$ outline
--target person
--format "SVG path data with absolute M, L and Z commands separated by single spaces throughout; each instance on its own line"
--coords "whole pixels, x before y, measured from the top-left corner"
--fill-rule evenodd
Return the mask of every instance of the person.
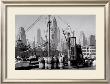
M 45 58 L 45 69 L 48 69 L 48 64 L 47 61 L 48 63 L 48 58 L 46 56 Z
M 38 59 L 39 63 L 39 69 L 43 69 L 44 65 L 43 62 L 43 57 L 39 57 L 39 61 Z
M 52 58 L 50 57 L 48 57 L 48 62 L 47 60 L 48 68 L 49 69 L 51 69 L 51 64 Z
M 94 59 L 93 62 L 92 66 L 95 67 L 96 67 L 96 59 Z
M 61 55 L 59 58 L 59 65 L 60 69 L 63 69 L 63 57 Z
M 45 69 L 45 62 L 44 57 L 42 57 L 42 61 L 43 67 L 41 68 Z
M 57 56 L 54 56 L 54 69 L 58 69 L 58 67 L 59 61 Z
M 51 69 L 54 69 L 54 65 L 55 61 L 54 63 L 54 57 L 52 57 L 51 64 Z

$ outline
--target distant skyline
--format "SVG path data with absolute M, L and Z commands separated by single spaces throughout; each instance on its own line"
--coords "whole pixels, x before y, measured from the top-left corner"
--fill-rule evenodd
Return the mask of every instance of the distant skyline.
M 88 38 L 91 35 L 95 35 L 96 33 L 96 16 L 94 15 L 55 15 L 51 16 L 51 18 L 55 17 L 57 21 L 58 26 L 60 30 L 60 37 L 64 38 L 64 35 L 62 33 L 62 29 L 64 29 L 65 31 L 65 29 L 69 31 L 72 31 L 74 30 L 75 32 L 75 34 L 77 42 L 79 41 L 80 32 L 82 31 L 84 32 L 86 37 Z M 41 17 L 41 21 L 40 19 L 39 22 L 34 25 L 30 30 L 31 31 L 26 32 L 26 40 L 27 38 L 30 42 L 35 40 L 33 39 L 35 38 L 36 43 L 37 41 L 37 29 L 40 29 L 41 31 L 41 35 L 44 40 L 45 40 L 45 36 L 47 28 L 48 16 L 49 15 L 42 15 Z M 24 27 L 25 30 L 27 30 L 27 28 L 40 16 L 36 15 L 17 15 L 15 16 L 16 26 L 16 36 L 17 36 L 19 28 L 22 27 Z M 67 28 L 68 24 L 70 25 L 71 29 L 71 30 L 70 29 L 68 30 Z

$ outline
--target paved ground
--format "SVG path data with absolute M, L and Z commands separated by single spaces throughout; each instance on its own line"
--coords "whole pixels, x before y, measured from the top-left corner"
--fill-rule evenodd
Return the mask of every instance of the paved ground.
M 92 66 L 91 67 L 87 67 L 79 68 L 75 68 L 73 67 L 69 69 L 73 70 L 96 70 L 96 67 Z M 52 70 L 66 70 L 67 69 L 68 71 L 68 68 L 66 66 L 65 69 L 51 69 Z M 30 70 L 41 70 L 38 68 L 33 68 Z M 40 69 L 43 70 L 45 69 Z M 48 70 L 48 69 L 47 68 L 47 70 Z
M 25 63 L 20 63 L 20 65 L 17 64 L 16 66 L 16 71 L 17 70 L 40 70 L 39 68 L 39 64 L 37 64 L 33 66 L 34 65 L 25 64 L 25 66 L 22 65 L 24 64 Z M 92 67 L 86 67 L 78 68 L 72 67 L 69 69 L 75 70 L 95 70 L 97 68 L 94 66 L 90 66 Z M 68 69 L 68 66 L 65 66 L 63 70 L 64 70 Z M 17 67 L 18 66 L 20 66 L 21 64 L 22 66 L 23 67 Z M 55 69 L 56 70 L 62 70 L 60 69 Z M 44 70 L 44 69 L 40 69 L 42 70 Z M 51 70 L 55 70 L 53 69 L 51 69 Z

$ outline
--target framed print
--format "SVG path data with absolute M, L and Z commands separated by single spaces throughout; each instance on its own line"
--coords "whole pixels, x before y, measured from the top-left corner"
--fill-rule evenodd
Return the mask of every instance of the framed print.
M 1 54 L 1 83 L 19 83 L 17 84 L 24 83 L 61 83 L 94 83 L 96 84 L 101 83 L 106 84 L 110 83 L 110 68 L 109 63 L 110 65 L 109 49 L 110 45 L 109 40 L 110 33 L 109 35 L 109 0 L 93 0 L 95 1 L 87 0 L 77 0 L 79 1 L 73 0 L 58 0 L 60 1 L 55 0 L 51 1 L 47 0 L 38 1 L 40 0 L 26 0 L 28 1 L 22 0 L 1 0 L 2 6 L 2 20 L 1 37 L 2 35 L 1 46 L 2 51 Z

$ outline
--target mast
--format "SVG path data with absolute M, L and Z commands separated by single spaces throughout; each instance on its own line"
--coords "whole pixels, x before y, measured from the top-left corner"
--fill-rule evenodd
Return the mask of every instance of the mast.
M 50 27 L 51 23 L 50 19 L 50 15 L 48 15 L 49 19 L 48 24 L 49 30 L 49 34 L 48 45 L 48 58 L 50 55 Z

